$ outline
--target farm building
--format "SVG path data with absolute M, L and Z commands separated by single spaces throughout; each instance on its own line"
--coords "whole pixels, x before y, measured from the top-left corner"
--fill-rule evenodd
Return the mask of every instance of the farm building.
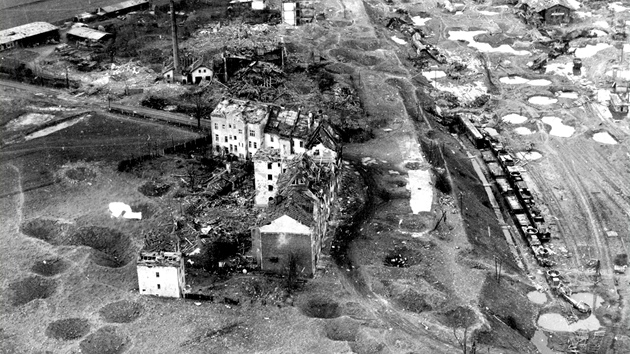
M 77 28 L 72 28 L 66 33 L 66 37 L 68 42 L 81 43 L 89 46 L 95 44 L 99 43 L 103 43 L 110 39 L 112 36 L 110 33 L 104 32 L 87 27 L 75 27 Z
M 85 12 L 74 16 L 73 21 L 75 22 L 86 23 L 98 20 L 98 16 L 94 13 Z
M 570 22 L 570 17 L 573 7 L 567 0 L 521 0 L 521 8 L 528 9 L 536 13 L 540 14 L 542 22 L 551 25 L 557 25 Z
M 627 100 L 622 99 L 619 94 L 614 93 L 610 93 L 610 108 L 613 112 L 623 114 L 628 114 L 629 110 L 630 102 Z
M 145 10 L 150 8 L 150 4 L 149 0 L 129 0 L 116 4 L 108 6 L 98 8 L 96 13 L 100 16 L 110 17 L 114 17 L 126 14 L 133 11 L 138 11 Z
M 174 71 L 173 64 L 172 62 L 166 65 L 162 73 L 164 80 L 170 83 L 176 82 L 176 80 L 181 80 L 181 84 L 200 84 L 203 80 L 210 81 L 213 79 L 214 73 L 210 66 L 206 64 L 202 58 L 195 60 L 191 58 L 182 58 L 183 65 L 178 76 Z
M 0 51 L 16 47 L 24 47 L 33 46 L 45 43 L 49 41 L 59 41 L 60 36 L 58 27 L 46 22 L 34 22 L 31 23 L 15 27 L 0 31 Z
M 185 286 L 185 277 L 184 260 L 180 252 L 141 252 L 137 261 L 137 269 L 139 288 L 140 294 L 167 297 L 183 297 L 183 293 Z

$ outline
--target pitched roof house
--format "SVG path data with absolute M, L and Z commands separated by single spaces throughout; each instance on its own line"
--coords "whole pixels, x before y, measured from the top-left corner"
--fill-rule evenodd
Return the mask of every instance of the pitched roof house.
M 527 8 L 534 12 L 539 13 L 544 23 L 552 25 L 557 25 L 570 22 L 570 16 L 572 11 L 575 10 L 574 6 L 566 0 L 521 0 L 521 4 L 516 6 Z

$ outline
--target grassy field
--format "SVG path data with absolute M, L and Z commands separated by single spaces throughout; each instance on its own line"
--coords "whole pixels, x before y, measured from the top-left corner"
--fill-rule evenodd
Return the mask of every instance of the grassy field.
M 54 22 L 71 18 L 80 13 L 93 11 L 100 7 L 116 4 L 123 1 L 117 0 L 83 0 L 79 1 L 65 0 L 4 0 L 0 2 L 0 29 L 5 29 L 28 23 L 37 21 Z M 151 3 L 159 5 L 167 2 L 164 1 L 154 1 Z

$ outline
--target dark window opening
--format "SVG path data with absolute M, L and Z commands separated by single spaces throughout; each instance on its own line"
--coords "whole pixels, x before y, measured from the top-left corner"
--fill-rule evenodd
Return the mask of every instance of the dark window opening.
M 277 257 L 270 257 L 269 260 L 269 262 L 273 263 L 277 263 L 279 262 L 279 258 Z

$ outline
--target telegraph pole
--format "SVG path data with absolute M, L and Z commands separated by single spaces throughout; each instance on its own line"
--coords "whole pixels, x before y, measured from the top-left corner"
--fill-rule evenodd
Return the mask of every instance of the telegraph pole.
M 170 0 L 171 24 L 172 34 L 173 56 L 173 77 L 174 81 L 178 78 L 179 72 L 179 57 L 178 46 L 177 27 L 175 9 L 174 4 L 174 0 Z

